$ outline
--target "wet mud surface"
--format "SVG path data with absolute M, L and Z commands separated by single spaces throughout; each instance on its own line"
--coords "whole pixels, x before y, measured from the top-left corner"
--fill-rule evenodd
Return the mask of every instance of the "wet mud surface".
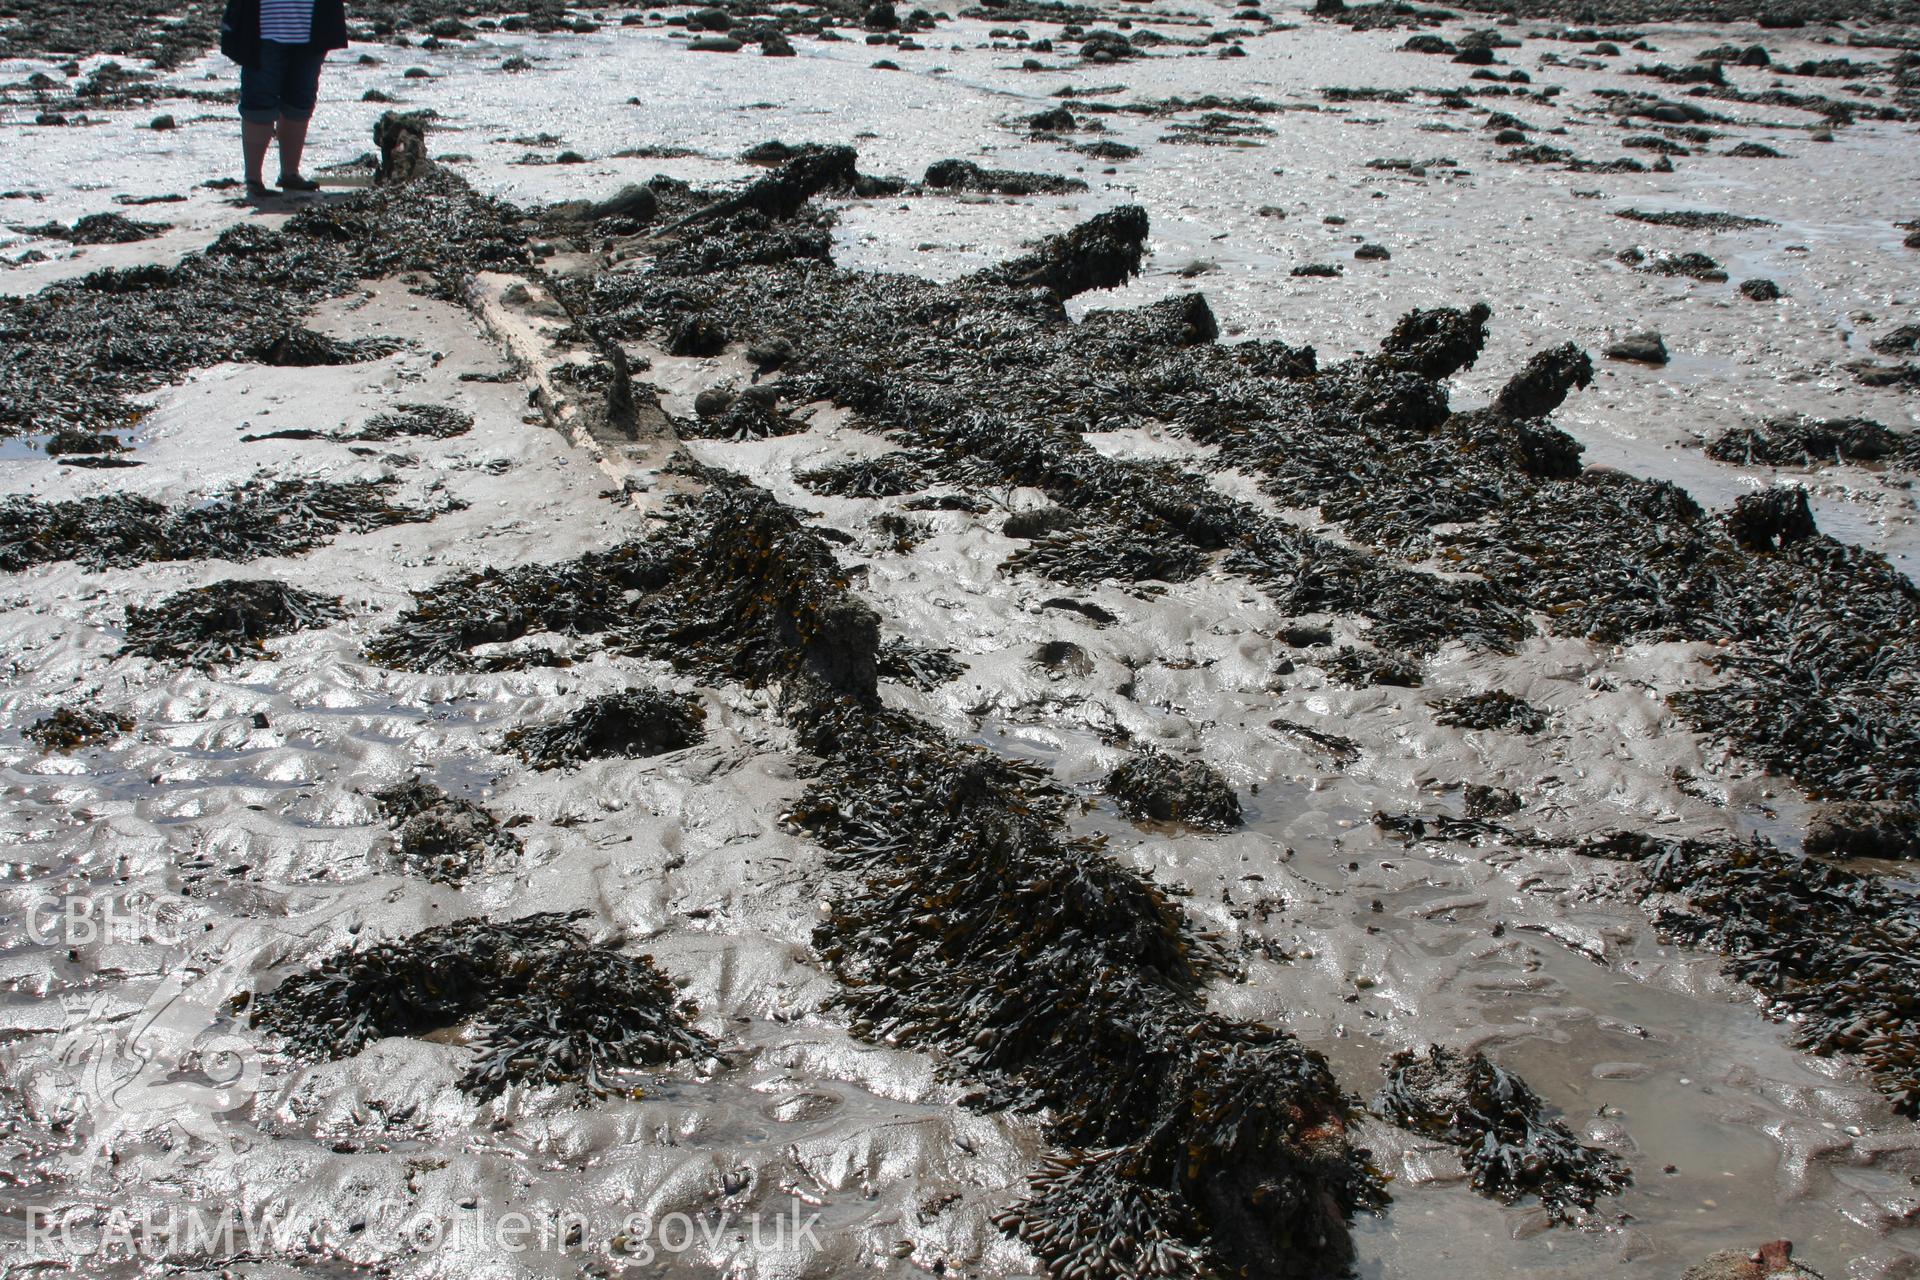
M 1178 206 L 1114 197 L 1088 134 L 1198 154 L 1259 149 L 1306 106 L 1156 83 L 1152 63 L 1233 62 L 1300 25 L 1354 39 L 1445 32 L 1396 55 L 1458 70 L 1463 89 L 1318 87 L 1312 110 L 1431 113 L 1527 139 L 1565 106 L 1507 76 L 1514 45 L 1431 10 L 1326 4 L 1312 12 L 1139 18 L 1005 5 L 954 21 L 891 10 L 703 11 L 629 24 L 694 61 L 858 31 L 872 51 L 909 59 L 950 30 L 1015 66 L 1071 46 L 1076 69 L 1148 80 L 999 111 L 1011 158 L 1049 149 L 1078 175 L 977 156 L 870 162 L 848 138 L 729 149 L 647 182 L 516 199 L 461 175 L 462 127 L 389 116 L 357 189 L 227 227 L 186 221 L 200 245 L 63 213 L 39 231 L 62 275 L 3 299 L 11 492 L 0 511 L 16 687 L 7 695 L 8 918 L 139 894 L 131 931 L 10 935 L 2 1017 L 20 1205 L 274 1208 L 308 1244 L 239 1255 L 163 1239 L 126 1274 L 183 1266 L 530 1274 L 1415 1275 L 1441 1257 L 1484 1274 L 1668 1276 L 1759 1261 L 1892 1280 L 1919 1258 L 1914 857 L 1920 823 L 1920 594 L 1809 482 L 1715 488 L 1716 473 L 1770 468 L 1897 490 L 1913 459 L 1894 374 L 1833 380 L 1829 414 L 1701 420 L 1698 467 L 1623 468 L 1579 415 L 1617 376 L 1594 334 L 1502 335 L 1530 317 L 1467 288 L 1358 315 L 1338 339 L 1244 320 L 1244 286 L 1195 253 Z M 1667 143 L 1620 163 L 1584 138 L 1496 168 L 1633 184 L 1722 139 L 1742 105 L 1898 126 L 1913 68 L 1883 44 L 1869 66 L 1796 58 L 1789 82 L 1864 79 L 1849 108 L 1725 79 L 1753 42 L 1743 26 L 1725 60 L 1650 51 L 1595 112 Z M 1593 211 L 1619 229 L 1595 262 L 1678 306 L 1750 274 L 1743 239 L 1803 230 L 1697 200 L 1656 207 L 1627 187 Z M 489 1203 L 584 1218 L 549 1247 L 506 1258 L 458 1240 L 427 1256 L 395 1233 Z M 820 1238 L 797 1253 L 741 1238 L 635 1262 L 671 1214 L 717 1223 L 799 1206 L 820 1216 Z M 894 218 L 914 237 L 956 211 L 984 229 L 939 272 L 879 271 L 858 239 Z M 583 41 L 617 18 L 559 14 L 432 36 L 450 58 L 495 39 Z M 1409 256 L 1367 228 L 1299 296 Z M 1595 30 L 1529 66 L 1617 61 L 1638 34 Z M 1372 157 L 1364 182 L 1454 182 L 1454 160 Z M 1891 293 L 1858 344 L 1884 361 L 1914 354 Z M 1662 317 L 1661 356 L 1685 370 L 1693 327 Z

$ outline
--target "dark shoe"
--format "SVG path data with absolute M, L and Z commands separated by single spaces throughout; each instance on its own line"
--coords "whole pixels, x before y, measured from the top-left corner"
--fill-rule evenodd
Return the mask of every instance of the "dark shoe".
M 282 174 L 279 179 L 279 184 L 282 189 L 288 192 L 311 192 L 319 190 L 319 183 L 297 174 Z
M 246 184 L 246 198 L 252 200 L 261 200 L 273 198 L 280 193 L 263 183 L 249 180 Z

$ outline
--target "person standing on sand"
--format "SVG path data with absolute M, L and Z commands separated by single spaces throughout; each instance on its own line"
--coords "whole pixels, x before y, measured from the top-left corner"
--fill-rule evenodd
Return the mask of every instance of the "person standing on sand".
M 344 0 L 229 0 L 221 25 L 221 51 L 241 66 L 240 113 L 247 194 L 255 200 L 274 194 L 264 181 L 264 163 L 269 144 L 278 139 L 280 158 L 279 187 L 288 192 L 311 192 L 319 185 L 300 174 L 300 162 L 326 53 L 348 46 Z

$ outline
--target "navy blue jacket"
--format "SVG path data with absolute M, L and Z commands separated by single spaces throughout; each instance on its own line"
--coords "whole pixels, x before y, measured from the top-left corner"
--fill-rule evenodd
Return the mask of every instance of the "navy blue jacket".
M 242 66 L 258 66 L 261 41 L 261 0 L 228 0 L 221 26 L 221 52 Z M 333 50 L 347 47 L 348 41 L 344 0 L 316 0 L 309 47 L 321 50 Z

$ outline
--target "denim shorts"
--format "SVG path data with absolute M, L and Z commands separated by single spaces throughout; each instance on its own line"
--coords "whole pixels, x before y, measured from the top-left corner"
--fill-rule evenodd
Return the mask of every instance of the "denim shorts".
M 294 120 L 307 120 L 314 111 L 325 51 L 310 45 L 290 45 L 262 39 L 258 66 L 243 66 L 241 70 L 239 113 L 244 120 L 254 123 L 271 123 L 282 117 Z

